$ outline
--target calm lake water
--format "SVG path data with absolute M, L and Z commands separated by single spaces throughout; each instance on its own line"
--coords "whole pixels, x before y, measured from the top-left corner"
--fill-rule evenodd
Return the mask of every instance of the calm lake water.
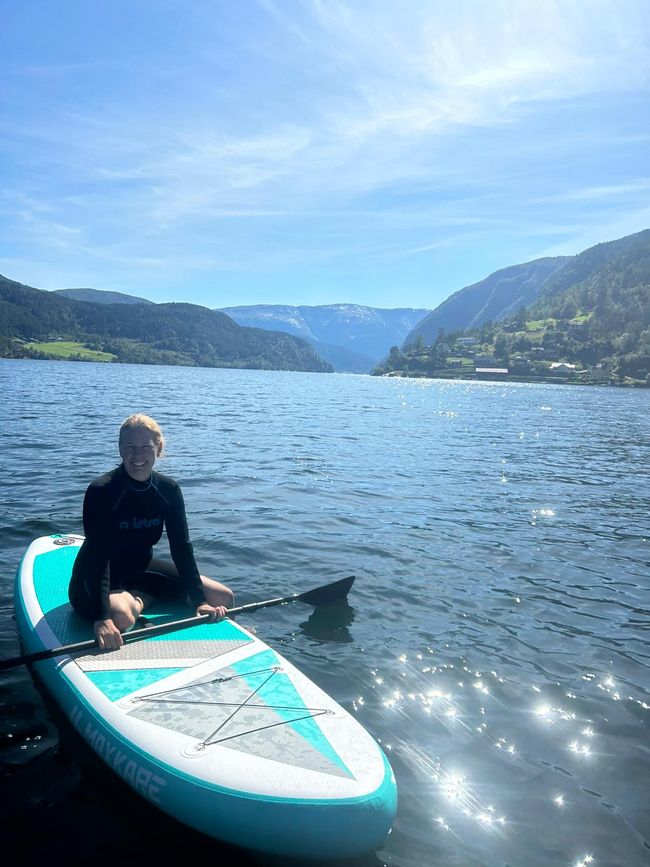
M 117 464 L 116 434 L 123 417 L 138 410 L 159 418 L 169 444 L 160 468 L 182 484 L 199 567 L 235 588 L 238 604 L 308 589 L 354 573 L 357 578 L 347 604 L 324 616 L 296 603 L 249 616 L 259 635 L 336 698 L 383 744 L 397 775 L 400 801 L 396 824 L 382 852 L 354 861 L 352 867 L 551 867 L 633 867 L 650 864 L 650 653 L 648 639 L 650 604 L 650 391 L 479 382 L 385 379 L 357 376 L 1 360 L 0 657 L 20 653 L 13 615 L 13 580 L 20 558 L 34 537 L 55 532 L 80 532 L 82 495 L 91 479 Z M 169 851 L 205 852 L 219 864 L 247 863 L 240 854 L 178 825 L 143 803 L 99 764 L 51 709 L 23 667 L 0 679 L 2 787 L 0 793 L 6 840 L 20 844 L 22 864 L 115 864 L 169 863 Z

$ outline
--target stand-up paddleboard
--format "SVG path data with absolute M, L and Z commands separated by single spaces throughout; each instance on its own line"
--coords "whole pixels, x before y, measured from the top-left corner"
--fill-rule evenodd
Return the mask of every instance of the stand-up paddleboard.
M 154 635 L 109 652 L 93 650 L 81 655 L 62 655 L 35 663 L 38 675 L 79 732 L 107 765 L 145 798 L 185 824 L 211 836 L 253 850 L 299 858 L 347 858 L 381 848 L 395 816 L 397 797 L 394 775 L 380 747 L 352 716 L 279 654 L 239 624 L 226 619 L 220 623 L 195 625 L 166 635 Z M 73 612 L 66 597 L 72 567 L 83 538 L 75 535 L 55 535 L 36 539 L 29 547 L 18 569 L 16 589 L 17 625 L 27 652 L 35 652 L 92 638 L 91 626 Z M 147 610 L 147 618 L 158 624 L 189 616 L 186 608 L 159 605 Z

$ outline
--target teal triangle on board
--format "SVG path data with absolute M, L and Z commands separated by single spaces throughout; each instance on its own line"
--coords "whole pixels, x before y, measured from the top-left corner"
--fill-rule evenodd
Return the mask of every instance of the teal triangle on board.
M 232 669 L 245 678 L 248 684 L 255 692 L 257 699 L 264 701 L 316 750 L 350 776 L 352 774 L 324 734 L 315 718 L 311 717 L 302 697 L 298 692 L 288 676 L 279 671 L 272 677 L 267 680 L 269 671 L 276 666 L 282 666 L 275 652 L 270 649 L 246 658 L 232 665 Z M 302 719 L 294 719 L 301 711 L 283 709 L 282 705 L 294 708 L 303 708 L 307 717 Z
M 115 670 L 92 671 L 86 672 L 87 677 L 112 701 L 116 701 L 123 697 L 184 669 L 183 667 L 173 668 L 139 669 L 129 670 L 125 669 Z

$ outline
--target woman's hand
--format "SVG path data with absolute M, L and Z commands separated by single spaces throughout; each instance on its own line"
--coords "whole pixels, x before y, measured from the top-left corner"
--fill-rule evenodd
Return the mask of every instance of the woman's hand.
M 225 606 L 213 606 L 206 602 L 198 606 L 196 610 L 196 616 L 208 615 L 210 622 L 220 621 L 227 616 L 227 610 Z
M 108 619 L 96 621 L 93 625 L 93 630 L 98 643 L 99 648 L 103 651 L 115 650 L 123 645 L 123 638 L 119 630 L 114 623 L 112 619 Z

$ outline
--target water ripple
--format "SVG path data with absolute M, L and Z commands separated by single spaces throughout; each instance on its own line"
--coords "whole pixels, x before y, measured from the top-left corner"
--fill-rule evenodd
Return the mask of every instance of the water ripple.
M 650 764 L 647 736 L 650 708 L 648 549 L 650 492 L 639 484 L 639 469 L 650 464 L 650 392 L 644 391 L 219 370 L 4 361 L 0 363 L 3 421 L 0 438 L 4 483 L 0 492 L 0 643 L 3 656 L 19 652 L 10 604 L 13 576 L 25 547 L 36 536 L 59 531 L 80 531 L 82 494 L 90 479 L 117 463 L 116 434 L 122 418 L 141 407 L 160 419 L 169 442 L 160 469 L 178 478 L 182 485 L 200 569 L 233 585 L 239 603 L 282 595 L 355 573 L 357 578 L 347 603 L 325 612 L 291 605 L 252 615 L 251 626 L 349 709 L 381 741 L 397 773 L 401 802 L 395 827 L 378 859 L 356 861 L 353 867 L 482 867 L 505 864 L 551 867 L 641 865 L 648 862 L 650 835 L 646 790 Z M 37 797 L 51 797 L 63 815 L 76 816 L 75 778 L 54 795 L 31 769 L 58 738 L 25 671 L 14 671 L 0 680 L 3 720 L 0 754 L 18 793 L 29 783 Z M 140 827 L 137 804 L 130 804 L 124 826 Z M 84 778 L 86 786 L 102 788 L 96 770 Z M 91 805 L 89 822 L 106 821 Z

